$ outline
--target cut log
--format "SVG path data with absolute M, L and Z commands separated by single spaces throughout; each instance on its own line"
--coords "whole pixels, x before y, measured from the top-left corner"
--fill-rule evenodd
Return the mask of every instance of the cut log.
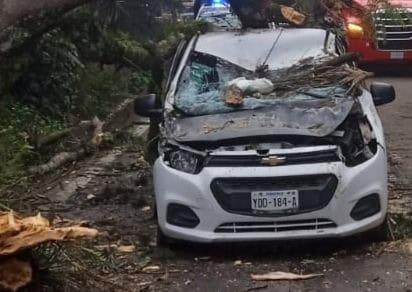
M 16 259 L 17 258 L 13 258 L 0 262 L 0 290 L 13 291 L 18 291 L 19 289 L 24 287 L 31 282 L 33 274 L 32 268 L 29 262 L 24 261 Z

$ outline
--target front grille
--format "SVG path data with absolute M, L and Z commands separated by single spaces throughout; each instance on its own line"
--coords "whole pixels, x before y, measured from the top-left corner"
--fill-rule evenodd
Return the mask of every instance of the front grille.
M 380 11 L 376 13 L 375 18 L 375 25 L 378 49 L 384 50 L 401 51 L 412 50 L 412 9 L 406 9 L 396 12 Z
M 247 178 L 221 178 L 213 180 L 211 186 L 212 193 L 219 204 L 224 210 L 230 213 L 243 215 L 272 217 L 285 216 L 309 212 L 321 209 L 327 206 L 331 200 L 336 190 L 338 183 L 338 179 L 333 174 L 327 174 L 323 175 L 294 176 L 286 177 Z M 251 193 L 259 191 L 281 191 L 284 190 L 298 190 L 299 194 L 299 210 L 280 212 L 259 212 L 252 210 L 251 203 Z
M 210 156 L 205 162 L 205 167 L 266 167 L 271 166 L 263 163 L 261 162 L 266 156 L 254 155 L 228 155 L 226 156 Z M 284 163 L 281 163 L 282 166 L 288 165 L 311 164 L 336 162 L 341 161 L 339 156 L 336 150 L 325 150 L 321 151 L 302 153 L 286 154 L 282 155 L 278 155 L 280 158 L 284 159 Z
M 328 219 L 313 219 L 311 220 L 288 221 L 282 222 L 248 222 L 226 223 L 219 226 L 215 229 L 215 233 L 239 233 L 262 232 L 271 232 L 276 233 L 292 231 L 322 230 L 328 229 L 332 229 L 337 227 L 336 223 Z

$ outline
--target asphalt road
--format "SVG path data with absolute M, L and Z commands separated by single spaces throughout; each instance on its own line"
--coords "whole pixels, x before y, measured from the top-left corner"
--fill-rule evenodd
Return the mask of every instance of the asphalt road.
M 412 70 L 407 71 L 406 72 L 400 68 L 396 70 L 394 69 L 385 74 L 379 74 L 381 75 L 374 79 L 379 82 L 385 82 L 393 84 L 397 92 L 397 99 L 391 104 L 379 108 L 379 112 L 384 125 L 387 142 L 391 152 L 395 153 L 401 157 L 401 167 L 402 171 L 399 174 L 404 183 L 409 184 L 412 182 Z
M 155 290 L 174 291 L 250 291 L 258 286 L 260 291 L 412 291 L 412 258 L 404 254 L 396 253 L 380 252 L 381 247 L 366 238 L 361 237 L 342 240 L 327 240 L 304 242 L 286 242 L 275 244 L 263 244 L 227 245 L 184 247 L 168 254 L 168 263 L 173 263 L 174 268 L 185 271 L 181 274 L 171 275 L 168 281 L 159 283 Z M 411 187 L 412 166 L 412 74 L 394 69 L 389 73 L 381 74 L 374 80 L 392 83 L 396 88 L 399 97 L 393 104 L 380 107 L 379 111 L 385 127 L 389 149 L 392 158 L 397 156 L 396 176 L 398 176 L 407 189 Z M 301 273 L 323 273 L 325 277 L 304 281 L 291 281 L 260 283 L 251 281 L 250 274 L 271 272 L 278 271 Z M 159 250 L 159 261 L 165 264 L 163 251 Z M 241 265 L 234 265 L 235 261 L 241 261 Z

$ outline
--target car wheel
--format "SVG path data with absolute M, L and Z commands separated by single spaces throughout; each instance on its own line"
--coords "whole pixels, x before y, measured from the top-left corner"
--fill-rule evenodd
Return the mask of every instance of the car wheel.
M 164 234 L 158 224 L 157 229 L 157 236 L 156 241 L 157 247 L 166 247 L 168 244 L 168 240 L 169 238 Z
M 157 225 L 157 234 L 156 243 L 157 247 L 164 248 L 170 248 L 177 247 L 181 241 L 171 238 L 165 235 L 161 229 L 159 225 Z
M 368 237 L 369 238 L 375 242 L 380 242 L 387 241 L 389 238 L 390 229 L 389 225 L 388 218 L 385 218 L 384 222 L 379 226 L 367 232 L 367 234 L 366 234 Z

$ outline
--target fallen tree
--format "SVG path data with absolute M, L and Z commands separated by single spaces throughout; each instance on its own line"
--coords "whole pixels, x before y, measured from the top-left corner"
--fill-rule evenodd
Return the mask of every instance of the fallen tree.
M 85 3 L 90 0 L 38 0 L 34 1 L 30 0 L 0 0 L 0 32 L 10 26 L 14 25 L 18 22 L 23 18 L 27 16 L 39 14 L 42 10 L 49 9 L 59 8 L 68 9 L 78 6 Z
M 28 173 L 34 175 L 42 175 L 57 169 L 66 164 L 72 162 L 77 161 L 88 155 L 95 153 L 101 147 L 110 144 L 114 133 L 118 132 L 122 128 L 126 128 L 135 115 L 133 110 L 133 106 L 135 97 L 129 97 L 112 111 L 108 116 L 105 122 L 101 121 L 96 117 L 91 121 L 84 121 L 74 127 L 53 133 L 45 137 L 37 137 L 32 139 L 34 148 L 41 152 L 45 146 L 53 145 L 60 142 L 66 138 L 71 137 L 77 141 L 74 151 L 69 151 L 61 152 L 55 155 L 47 162 L 43 164 L 35 166 L 29 168 Z
M 239 106 L 243 104 L 243 99 L 248 95 L 256 95 L 261 98 L 268 99 L 275 97 L 287 96 L 291 94 L 302 93 L 311 95 L 320 98 L 325 98 L 324 96 L 312 92 L 313 89 L 319 89 L 331 87 L 345 89 L 347 94 L 353 96 L 358 96 L 365 80 L 373 76 L 373 73 L 367 72 L 351 65 L 359 59 L 359 54 L 355 53 L 347 53 L 340 56 L 328 56 L 323 59 L 319 60 L 312 58 L 303 59 L 298 63 L 288 68 L 279 70 L 268 71 L 267 67 L 259 68 L 257 74 L 260 79 L 248 80 L 244 78 L 240 78 L 232 81 L 226 87 L 223 98 L 228 106 Z M 245 82 L 251 83 L 246 87 L 244 86 Z

